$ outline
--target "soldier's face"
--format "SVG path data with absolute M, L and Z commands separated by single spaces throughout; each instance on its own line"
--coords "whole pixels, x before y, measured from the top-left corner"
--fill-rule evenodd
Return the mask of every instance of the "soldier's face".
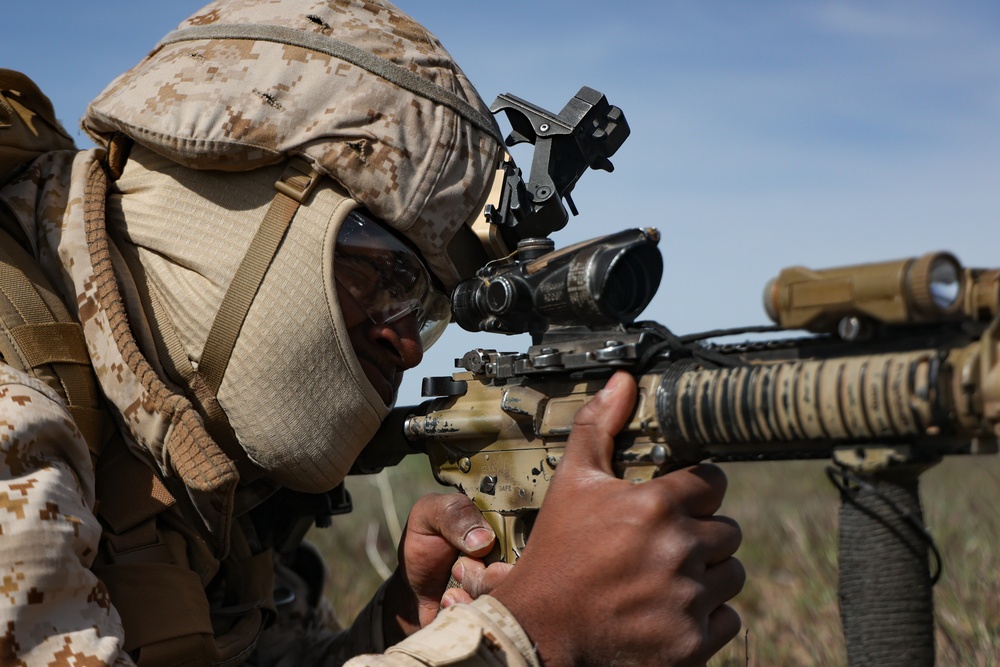
M 393 403 L 404 371 L 414 367 L 421 361 L 423 353 L 416 312 L 410 312 L 389 322 L 377 323 L 370 318 L 362 306 L 339 282 L 337 286 L 338 297 L 353 349 L 367 378 L 387 406 Z
M 353 211 L 343 222 L 338 233 L 333 266 L 338 299 L 354 351 L 369 381 L 387 405 L 391 405 L 404 371 L 417 365 L 421 360 L 424 347 L 433 343 L 450 318 L 450 306 L 447 298 L 434 287 L 430 274 L 417 254 L 378 221 L 363 211 Z

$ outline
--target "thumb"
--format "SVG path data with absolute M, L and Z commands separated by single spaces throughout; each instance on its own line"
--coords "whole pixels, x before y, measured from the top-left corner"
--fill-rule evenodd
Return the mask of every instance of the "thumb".
M 637 394 L 636 380 L 628 372 L 618 371 L 609 380 L 603 389 L 578 411 L 575 417 L 563 458 L 559 465 L 560 470 L 567 468 L 579 472 L 598 470 L 609 475 L 613 474 L 611 464 L 615 437 L 628 422 L 634 412 Z

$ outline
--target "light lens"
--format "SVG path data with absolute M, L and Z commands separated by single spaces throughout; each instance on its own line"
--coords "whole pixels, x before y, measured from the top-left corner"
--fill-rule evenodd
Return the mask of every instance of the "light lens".
M 929 274 L 929 292 L 934 303 L 939 308 L 946 311 L 953 308 L 961 293 L 961 278 L 958 266 L 947 257 L 939 257 L 934 263 Z

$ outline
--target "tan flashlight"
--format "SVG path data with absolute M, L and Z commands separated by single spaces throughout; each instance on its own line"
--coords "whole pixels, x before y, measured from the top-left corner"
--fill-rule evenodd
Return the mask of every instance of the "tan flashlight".
M 877 263 L 856 265 L 815 271 L 800 266 L 787 268 L 767 284 L 764 295 L 764 306 L 770 318 L 782 327 L 788 329 L 804 329 L 815 332 L 838 332 L 845 339 L 857 338 L 870 320 L 892 325 L 938 322 L 958 319 L 963 313 L 965 282 L 971 278 L 952 254 L 945 252 L 934 252 L 915 258 Z

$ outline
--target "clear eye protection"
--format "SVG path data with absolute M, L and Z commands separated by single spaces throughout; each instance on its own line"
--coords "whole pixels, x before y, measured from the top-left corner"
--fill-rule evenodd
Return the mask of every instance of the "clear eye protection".
M 334 276 L 339 285 L 352 297 L 374 323 L 381 324 L 398 321 L 412 314 L 415 318 L 422 346 L 425 351 L 438 339 L 450 320 L 450 303 L 447 296 L 433 286 L 429 272 L 417 254 L 363 211 L 354 210 L 348 215 L 339 231 L 334 251 Z

